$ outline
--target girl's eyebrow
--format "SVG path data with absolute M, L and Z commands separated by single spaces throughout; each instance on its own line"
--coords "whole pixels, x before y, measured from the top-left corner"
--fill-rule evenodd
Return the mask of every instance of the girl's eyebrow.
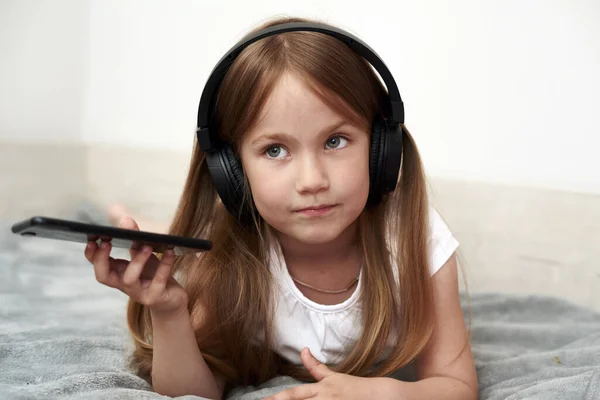
M 252 145 L 265 141 L 289 141 L 294 142 L 298 140 L 295 137 L 285 132 L 275 132 L 273 133 L 266 133 L 261 135 L 250 143 Z M 344 120 L 338 120 L 333 123 L 323 128 L 318 134 L 319 137 L 324 134 L 337 129 L 348 123 Z
M 260 144 L 261 142 L 272 141 L 296 141 L 296 138 L 294 136 L 284 132 L 278 132 L 274 133 L 270 133 L 264 134 L 255 139 L 251 142 L 251 146 L 252 145 Z

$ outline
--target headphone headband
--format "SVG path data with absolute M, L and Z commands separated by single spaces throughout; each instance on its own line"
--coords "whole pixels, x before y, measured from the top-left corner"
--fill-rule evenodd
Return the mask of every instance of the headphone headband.
M 341 29 L 320 23 L 292 22 L 276 25 L 263 29 L 243 39 L 233 46 L 221 59 L 213 69 L 202 93 L 198 110 L 197 133 L 198 141 L 202 152 L 216 149 L 216 138 L 212 137 L 209 130 L 209 123 L 217 92 L 223 78 L 238 55 L 249 45 L 263 38 L 280 33 L 295 31 L 311 31 L 323 33 L 336 38 L 347 44 L 350 48 L 369 62 L 380 75 L 387 89 L 389 97 L 391 114 L 388 118 L 388 124 L 404 124 L 404 106 L 397 85 L 391 73 L 381 58 L 365 43 L 353 35 Z

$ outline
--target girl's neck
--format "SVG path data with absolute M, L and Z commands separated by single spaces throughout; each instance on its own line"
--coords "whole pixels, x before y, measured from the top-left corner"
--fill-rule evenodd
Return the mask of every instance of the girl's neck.
M 362 259 L 362 253 L 357 239 L 358 235 L 357 224 L 355 223 L 349 227 L 339 236 L 334 241 L 323 244 L 307 244 L 283 235 L 278 235 L 279 242 L 290 273 L 296 273 L 302 276 L 327 273 L 331 269 L 352 274 L 356 273 Z
M 358 231 L 356 222 L 347 228 L 334 240 L 330 242 L 318 244 L 304 243 L 285 235 L 278 233 L 276 235 L 286 260 L 288 262 L 312 265 L 337 264 L 341 261 L 345 261 L 354 254 L 358 248 Z
M 347 300 L 355 290 L 356 284 L 355 280 L 360 271 L 363 256 L 359 244 L 356 226 L 352 226 L 330 243 L 319 245 L 300 243 L 282 235 L 278 236 L 288 272 L 294 280 L 298 280 L 313 287 L 312 288 L 296 283 L 296 287 L 302 292 L 304 296 L 316 303 L 327 305 L 339 304 Z M 347 288 L 351 289 L 340 293 L 332 294 L 313 289 L 336 291 Z M 354 283 L 351 287 L 347 285 Z

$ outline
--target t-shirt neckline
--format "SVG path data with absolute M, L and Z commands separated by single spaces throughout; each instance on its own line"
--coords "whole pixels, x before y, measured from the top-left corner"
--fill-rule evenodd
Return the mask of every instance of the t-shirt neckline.
M 316 311 L 323 312 L 339 312 L 347 309 L 354 305 L 360 296 L 360 292 L 361 290 L 363 269 L 361 269 L 356 287 L 349 298 L 340 303 L 328 305 L 318 303 L 306 297 L 295 284 L 289 272 L 284 259 L 278 261 L 277 269 L 280 269 L 280 273 L 285 285 L 298 301 L 305 306 Z M 283 257 L 277 257 L 278 259 Z

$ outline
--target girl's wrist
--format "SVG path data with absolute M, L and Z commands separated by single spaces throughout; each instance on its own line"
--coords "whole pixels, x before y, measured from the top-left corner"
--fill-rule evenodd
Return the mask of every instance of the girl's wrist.
M 159 307 L 149 307 L 151 317 L 153 321 L 158 320 L 166 320 L 164 321 L 180 319 L 184 315 L 188 314 L 188 305 L 187 301 L 184 302 L 182 301 L 181 305 L 174 307 L 166 309 L 162 309 Z

